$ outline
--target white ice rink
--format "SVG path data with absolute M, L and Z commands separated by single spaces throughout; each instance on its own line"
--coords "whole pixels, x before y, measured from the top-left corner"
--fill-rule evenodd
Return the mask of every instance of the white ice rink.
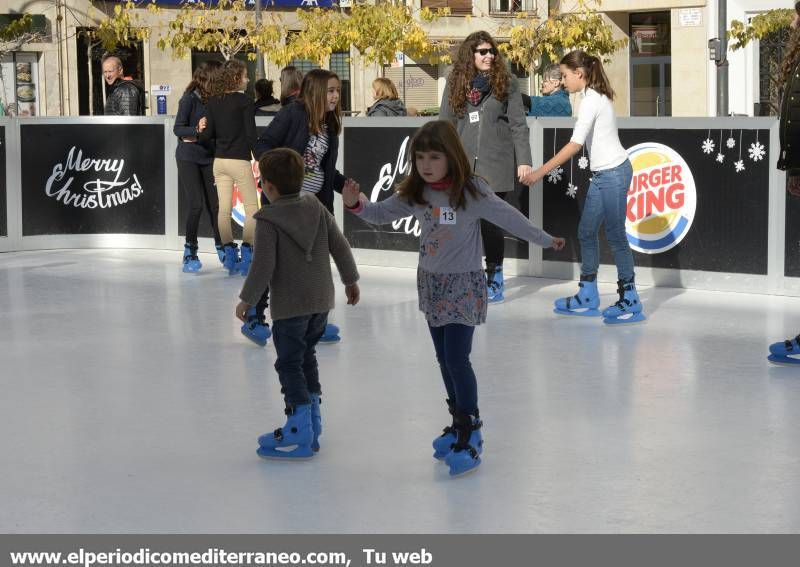
M 0 254 L 0 532 L 410 533 L 517 532 L 800 532 L 800 368 L 772 367 L 766 360 L 767 344 L 800 332 L 800 299 L 662 288 L 641 290 L 649 320 L 643 325 L 606 329 L 598 319 L 559 318 L 550 311 L 554 298 L 574 293 L 574 282 L 526 278 L 508 279 L 506 304 L 490 307 L 488 323 L 476 332 L 473 354 L 486 442 L 482 467 L 474 474 L 451 481 L 446 466 L 433 460 L 430 442 L 447 422 L 443 390 L 425 321 L 417 309 L 414 270 L 361 267 L 362 304 L 347 308 L 340 285 L 333 320 L 342 327 L 343 343 L 320 347 L 324 426 L 321 452 L 309 462 L 287 463 L 260 460 L 255 453 L 257 436 L 284 423 L 272 345 L 258 348 L 242 338 L 232 313 L 243 278 L 226 276 L 214 255 L 200 255 L 206 267 L 198 276 L 180 273 L 180 252 L 79 250 Z M 612 302 L 613 285 L 600 285 L 604 303 Z

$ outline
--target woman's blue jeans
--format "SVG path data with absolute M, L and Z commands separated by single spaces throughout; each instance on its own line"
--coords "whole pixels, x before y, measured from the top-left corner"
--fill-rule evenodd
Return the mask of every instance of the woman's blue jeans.
M 611 169 L 594 172 L 586 198 L 578 229 L 578 236 L 581 247 L 581 275 L 596 274 L 600 264 L 598 235 L 601 225 L 605 226 L 606 237 L 613 253 L 619 279 L 623 281 L 632 281 L 634 277 L 634 266 L 633 255 L 627 238 L 625 226 L 627 207 L 627 193 L 631 183 L 633 171 L 630 161 L 626 160 L 623 164 Z

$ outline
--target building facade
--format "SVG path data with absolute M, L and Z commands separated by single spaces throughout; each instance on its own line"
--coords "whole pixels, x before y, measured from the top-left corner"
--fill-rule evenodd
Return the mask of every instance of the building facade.
M 708 57 L 708 40 L 717 36 L 717 0 L 603 0 L 600 8 L 618 38 L 628 38 L 629 46 L 612 55 L 606 69 L 618 95 L 615 105 L 619 116 L 707 116 L 716 114 L 716 66 Z M 97 25 L 103 9 L 113 9 L 113 4 L 93 4 L 88 0 L 0 0 L 0 16 L 25 12 L 43 15 L 48 38 L 2 58 L 2 89 L 6 112 L 29 116 L 102 114 L 104 95 L 100 66 L 101 48 L 91 43 L 85 31 Z M 344 108 L 357 116 L 372 104 L 371 83 L 376 76 L 387 76 L 394 81 L 407 105 L 421 111 L 436 109 L 440 100 L 448 67 L 410 59 L 400 54 L 391 66 L 365 65 L 354 51 L 333 54 L 326 65 L 342 77 Z M 543 18 L 552 10 L 574 10 L 575 0 L 413 0 L 415 7 L 449 7 L 452 15 L 430 25 L 431 37 L 459 40 L 474 30 L 485 29 L 502 41 L 504 27 L 516 12 L 536 13 Z M 217 53 L 194 52 L 188 59 L 178 59 L 158 48 L 156 35 L 132 48 L 121 50 L 126 75 L 141 82 L 149 94 L 148 112 L 174 114 L 181 94 L 195 66 L 206 58 L 221 58 Z M 737 114 L 758 115 L 770 114 L 768 74 L 782 53 L 785 34 L 730 53 L 730 111 Z M 746 20 L 771 8 L 789 7 L 790 0 L 728 0 L 728 19 Z M 284 22 L 292 29 L 299 28 L 294 11 L 299 5 L 323 4 L 331 0 L 277 0 Z M 142 12 L 142 17 L 154 29 L 168 20 L 178 7 L 166 5 L 159 16 Z M 516 69 L 522 92 L 535 92 L 538 80 L 528 70 Z M 280 70 L 267 59 L 266 77 L 276 79 Z M 295 61 L 304 71 L 317 65 L 309 61 Z M 166 97 L 166 104 L 157 105 L 155 93 Z M 252 79 L 255 66 L 250 62 Z

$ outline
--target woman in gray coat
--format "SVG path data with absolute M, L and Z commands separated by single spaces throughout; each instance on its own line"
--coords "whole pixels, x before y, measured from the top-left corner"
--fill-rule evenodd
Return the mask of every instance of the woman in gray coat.
M 398 91 L 390 79 L 386 78 L 377 78 L 372 82 L 373 96 L 375 104 L 367 110 L 367 117 L 385 117 L 406 116 L 407 112 L 405 107 L 403 101 L 399 99 Z
M 515 181 L 530 172 L 532 163 L 526 115 L 515 79 L 508 70 L 504 59 L 491 35 L 483 30 L 469 35 L 460 46 L 451 72 L 448 78 L 440 108 L 440 119 L 449 120 L 455 125 L 475 173 L 485 178 L 499 197 L 506 199 L 515 189 Z M 503 283 L 502 266 L 504 258 L 504 235 L 502 229 L 483 220 L 481 229 L 486 260 L 487 283 L 490 303 L 503 302 Z

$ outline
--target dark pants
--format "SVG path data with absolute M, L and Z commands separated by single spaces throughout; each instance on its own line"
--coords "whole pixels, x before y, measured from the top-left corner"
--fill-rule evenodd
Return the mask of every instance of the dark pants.
M 199 223 L 204 209 L 208 212 L 213 232 L 215 242 L 218 246 L 222 244 L 218 228 L 217 220 L 219 205 L 217 193 L 214 183 L 213 168 L 212 164 L 203 165 L 188 161 L 177 160 L 178 177 L 179 185 L 187 201 L 188 207 L 185 230 L 186 242 L 196 246 Z
M 477 381 L 469 359 L 471 351 L 474 330 L 474 326 L 455 324 L 450 324 L 438 327 L 429 327 L 448 397 L 455 403 L 456 410 L 475 416 L 478 409 Z
M 325 329 L 328 312 L 273 321 L 272 336 L 277 355 L 275 367 L 278 374 L 286 404 L 294 406 L 311 403 L 310 394 L 321 394 L 321 389 L 315 348 Z
M 504 238 L 505 236 L 503 229 L 485 220 L 481 220 L 481 231 L 484 250 L 487 266 L 491 264 L 496 265 L 502 265 L 504 260 L 505 244 Z M 506 202 L 513 192 L 503 192 L 495 194 Z

